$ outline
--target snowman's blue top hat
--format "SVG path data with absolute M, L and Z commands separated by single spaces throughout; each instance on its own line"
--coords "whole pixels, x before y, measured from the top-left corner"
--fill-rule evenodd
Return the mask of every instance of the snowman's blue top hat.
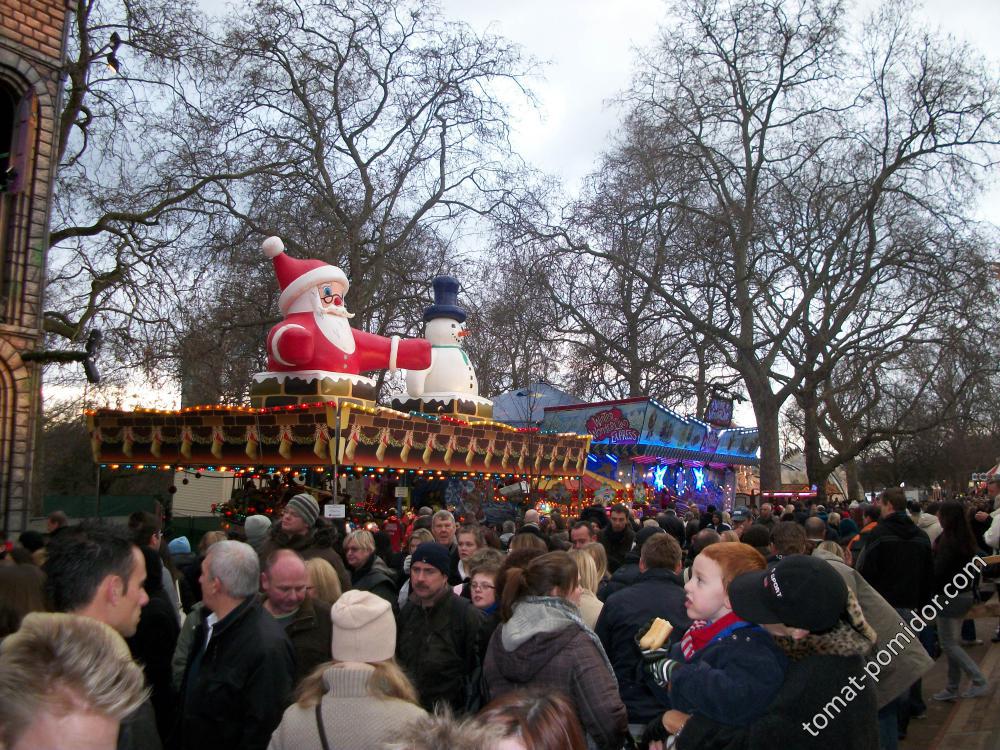
M 452 276 L 436 276 L 432 283 L 434 294 L 434 303 L 424 309 L 423 320 L 427 322 L 437 318 L 450 318 L 462 323 L 467 319 L 467 311 L 458 305 L 458 293 L 460 289 L 460 282 Z

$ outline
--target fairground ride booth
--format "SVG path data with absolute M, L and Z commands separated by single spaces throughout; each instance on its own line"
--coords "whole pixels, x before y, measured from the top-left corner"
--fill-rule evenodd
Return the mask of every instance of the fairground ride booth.
M 290 491 L 314 490 L 334 508 L 328 516 L 361 519 L 367 514 L 388 513 L 431 496 L 467 515 L 477 515 L 484 505 L 506 502 L 502 489 L 518 482 L 578 481 L 586 465 L 590 436 L 558 434 L 539 428 L 513 428 L 489 419 L 404 411 L 350 399 L 259 408 L 213 405 L 187 408 L 179 411 L 148 410 L 122 411 L 105 409 L 88 412 L 94 457 L 103 471 L 138 470 L 184 471 L 193 477 L 216 471 L 236 472 L 237 486 L 230 501 L 212 509 L 224 526 L 242 523 L 247 514 L 277 515 Z
M 98 409 L 87 413 L 94 457 L 102 471 L 142 469 L 181 472 L 182 479 L 231 474 L 237 481 L 229 499 L 205 510 L 219 515 L 222 525 L 241 524 L 249 514 L 277 515 L 290 497 L 301 491 L 313 491 L 329 518 L 365 521 L 369 515 L 401 513 L 404 506 L 445 506 L 456 510 L 459 519 L 485 516 L 512 503 L 507 498 L 540 481 L 577 481 L 585 471 L 590 435 L 560 433 L 536 426 L 513 427 L 493 419 L 492 401 L 480 395 L 474 369 L 462 346 L 467 312 L 459 304 L 460 281 L 452 276 L 437 276 L 432 282 L 434 300 L 423 312 L 425 339 L 378 335 L 350 328 L 344 300 L 350 285 L 343 270 L 319 260 L 288 257 L 281 239 L 272 236 L 262 243 L 262 254 L 273 263 L 281 294 L 278 305 L 284 318 L 272 328 L 266 341 L 269 370 L 255 375 L 249 387 L 250 405 L 204 405 L 175 411 Z M 406 370 L 405 390 L 388 395 L 392 406 L 376 405 L 377 382 L 362 372 Z
M 622 502 L 657 509 L 672 503 L 681 513 L 693 504 L 703 509 L 712 504 L 719 509 L 732 509 L 739 495 L 748 496 L 753 493 L 759 439 L 757 429 L 714 425 L 696 418 L 682 416 L 650 397 L 546 408 L 542 428 L 553 432 L 589 433 L 591 441 L 583 477 L 583 500 L 585 504 Z M 731 403 L 728 418 L 716 420 L 724 424 L 731 419 Z

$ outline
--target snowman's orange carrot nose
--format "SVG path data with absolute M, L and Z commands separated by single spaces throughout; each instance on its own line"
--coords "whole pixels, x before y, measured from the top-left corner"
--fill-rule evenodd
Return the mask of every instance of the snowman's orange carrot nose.
M 460 330 L 457 334 L 458 337 L 463 337 L 467 336 L 470 332 L 466 329 Z

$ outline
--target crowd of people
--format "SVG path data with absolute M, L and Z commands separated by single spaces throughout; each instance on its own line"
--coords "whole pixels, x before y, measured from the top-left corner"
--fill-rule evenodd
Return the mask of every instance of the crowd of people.
M 428 507 L 351 529 L 331 526 L 311 493 L 290 496 L 279 519 L 250 515 L 242 529 L 206 533 L 194 549 L 184 535 L 166 539 L 160 517 L 139 511 L 125 529 L 50 516 L 48 534 L 25 532 L 0 564 L 0 749 L 52 747 L 214 750 L 373 748 L 579 749 L 588 748 L 844 748 L 892 750 L 926 708 L 921 680 L 940 653 L 947 661 L 947 687 L 929 698 L 939 701 L 974 700 L 993 687 L 963 646 L 979 641 L 967 615 L 981 586 L 979 556 L 1000 545 L 1000 479 L 994 479 L 986 497 L 927 504 L 908 502 L 901 488 L 887 488 L 873 504 L 737 507 L 639 512 L 624 505 L 588 507 L 576 520 L 532 510 L 496 526 Z

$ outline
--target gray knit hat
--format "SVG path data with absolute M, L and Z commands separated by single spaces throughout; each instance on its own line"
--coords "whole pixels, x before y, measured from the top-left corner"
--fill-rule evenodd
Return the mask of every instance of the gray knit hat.
M 254 544 L 263 541 L 266 537 L 271 527 L 272 523 L 268 517 L 263 515 L 251 515 L 246 518 L 244 525 L 244 530 L 249 543 Z
M 320 514 L 320 509 L 316 500 L 310 495 L 306 493 L 300 493 L 289 500 L 287 504 L 286 508 L 296 513 L 310 528 L 315 524 Z

